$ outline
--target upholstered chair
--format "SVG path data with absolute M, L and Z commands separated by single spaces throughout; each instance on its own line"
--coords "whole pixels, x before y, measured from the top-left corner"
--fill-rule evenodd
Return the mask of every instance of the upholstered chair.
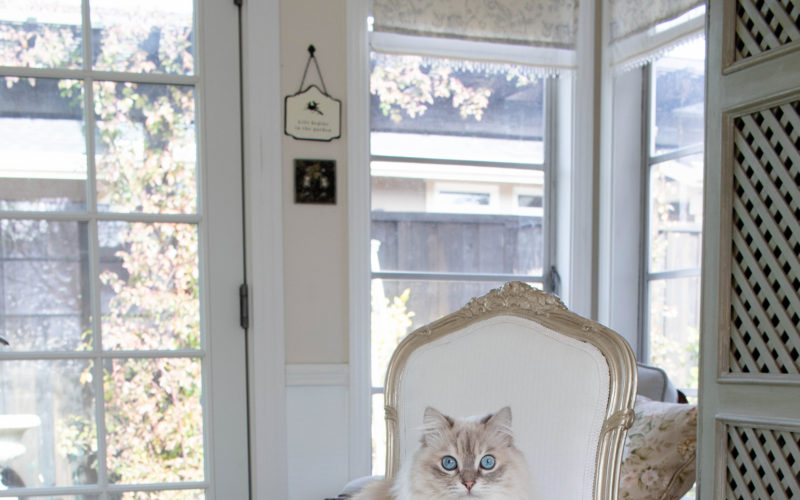
M 506 406 L 511 406 L 513 417 L 512 428 L 517 446 L 524 454 L 529 464 L 537 498 L 557 498 L 561 500 L 612 500 L 617 498 L 619 473 L 626 433 L 633 420 L 637 383 L 637 366 L 631 348 L 620 335 L 599 324 L 569 311 L 559 299 L 519 282 L 511 282 L 481 297 L 473 299 L 463 308 L 413 332 L 400 343 L 390 362 L 386 377 L 387 477 L 393 477 L 404 460 L 414 453 L 420 442 L 424 409 L 429 406 L 456 417 L 486 414 Z

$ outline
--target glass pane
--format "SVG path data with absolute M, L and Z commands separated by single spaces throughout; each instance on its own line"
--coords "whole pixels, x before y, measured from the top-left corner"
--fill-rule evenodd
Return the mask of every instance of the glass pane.
M 649 207 L 650 249 L 650 271 L 655 272 L 691 268 L 699 268 L 701 263 L 701 251 L 703 196 L 703 155 L 698 154 L 652 165 L 650 175 Z
M 106 405 L 107 455 L 109 480 L 114 483 L 145 483 L 199 481 L 204 479 L 204 452 L 201 398 L 201 363 L 200 359 L 176 358 L 141 359 L 132 358 L 115 360 L 105 369 L 104 384 Z M 150 498 L 133 496 L 129 498 Z
M 66 360 L 62 361 L 0 361 L 0 465 L 4 466 L 3 475 L 5 487 L 45 487 L 93 484 L 97 482 L 97 444 L 95 420 L 95 397 L 92 383 L 91 362 L 84 360 Z
M 196 500 L 205 498 L 205 493 L 201 490 L 171 490 L 169 491 L 137 492 L 126 492 L 121 495 L 121 500 Z
M 102 211 L 160 213 L 196 213 L 197 193 L 197 145 L 196 141 L 194 88 L 190 86 L 179 86 L 108 82 L 99 82 L 94 85 L 95 112 L 97 121 L 96 142 L 96 156 L 98 209 Z
M 44 68 L 80 68 L 83 60 L 81 37 L 82 16 L 81 11 L 81 0 L 2 0 L 0 4 L 0 66 L 14 66 Z
M 105 349 L 138 350 L 163 349 L 196 349 L 200 347 L 200 339 L 197 226 L 191 224 L 99 222 L 101 302 L 102 342 Z
M 384 475 L 386 462 L 386 427 L 384 415 L 384 393 L 378 393 L 372 395 L 372 475 Z
M 689 43 L 677 47 L 666 54 L 654 63 L 654 125 L 652 153 L 657 154 L 668 152 L 678 148 L 704 143 L 705 38 L 700 38 Z
M 678 388 L 697 389 L 698 383 L 700 277 L 692 277 L 650 281 L 649 292 L 650 310 L 649 327 L 650 349 L 650 363 L 664 369 Z
M 475 184 L 456 186 L 443 198 L 425 188 L 424 181 L 405 179 L 373 177 L 372 184 L 373 209 L 371 230 L 374 243 L 372 271 L 407 271 L 541 275 L 543 268 L 543 216 L 541 207 L 524 207 L 508 211 L 481 204 L 480 192 L 494 198 L 506 198 L 502 201 L 510 203 L 516 188 L 541 192 L 541 184 L 506 186 Z M 439 205 L 425 210 L 427 203 Z
M 384 345 L 382 356 L 377 359 L 385 358 L 387 363 L 394 348 L 406 334 L 447 314 L 454 312 L 467 304 L 472 298 L 481 296 L 493 289 L 502 286 L 504 282 L 395 280 L 385 279 L 372 279 L 372 334 L 373 344 Z M 373 386 L 383 386 L 386 368 L 386 363 L 373 368 Z M 533 286 L 541 289 L 541 283 L 528 283 Z
M 85 210 L 87 186 L 86 140 L 84 136 L 83 87 L 79 80 L 9 77 L 0 77 L 0 149 L 2 156 L 0 163 L 0 210 L 35 211 Z
M 371 61 L 371 154 L 378 155 L 542 164 L 544 131 L 543 108 L 544 84 L 529 67 L 437 58 L 373 53 Z
M 70 496 L 65 495 L 47 496 L 45 497 L 41 496 L 37 496 L 25 497 L 25 500 L 99 500 L 99 495 L 94 495 L 83 494 L 78 496 Z
M 5 220 L 0 220 L 0 332 L 11 344 L 3 350 L 83 350 L 91 347 L 88 246 L 88 229 L 86 223 L 39 220 Z
M 172 0 L 168 1 L 146 0 L 91 0 L 91 21 L 93 33 L 100 40 L 93 48 L 94 69 L 143 73 L 193 74 L 194 70 L 193 29 L 193 0 Z

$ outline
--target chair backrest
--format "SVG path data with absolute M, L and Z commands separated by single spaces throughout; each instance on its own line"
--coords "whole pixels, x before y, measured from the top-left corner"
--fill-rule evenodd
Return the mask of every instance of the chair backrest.
M 480 298 L 473 299 L 462 309 L 414 331 L 401 342 L 390 361 L 386 379 L 387 475 L 393 477 L 404 459 L 415 452 L 420 442 L 424 407 L 431 406 L 453 417 L 487 414 L 508 405 L 512 410 L 515 444 L 524 454 L 530 467 L 537 498 L 580 499 L 616 499 L 620 462 L 626 433 L 633 419 L 633 407 L 636 391 L 636 363 L 631 349 L 622 337 L 601 325 L 568 311 L 559 299 L 519 282 L 510 282 Z

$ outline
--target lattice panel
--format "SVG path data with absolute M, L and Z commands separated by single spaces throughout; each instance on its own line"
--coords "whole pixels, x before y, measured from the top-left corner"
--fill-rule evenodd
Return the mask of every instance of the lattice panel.
M 734 142 L 735 148 L 731 278 L 731 311 L 730 372 L 776 374 L 800 374 L 800 100 L 734 119 Z
M 727 456 L 726 499 L 747 499 L 800 498 L 800 433 L 748 427 L 727 426 Z
M 740 60 L 761 54 L 800 39 L 800 0 L 738 0 L 736 6 L 735 53 L 735 59 Z

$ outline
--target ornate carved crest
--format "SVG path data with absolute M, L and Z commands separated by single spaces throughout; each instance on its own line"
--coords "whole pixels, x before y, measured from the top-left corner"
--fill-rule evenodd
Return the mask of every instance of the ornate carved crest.
M 567 309 L 560 299 L 543 291 L 534 288 L 522 282 L 516 281 L 505 283 L 502 287 L 492 290 L 482 297 L 474 298 L 458 312 L 465 316 L 470 317 L 488 312 L 518 308 L 538 314 L 548 314 L 555 311 L 563 311 Z

